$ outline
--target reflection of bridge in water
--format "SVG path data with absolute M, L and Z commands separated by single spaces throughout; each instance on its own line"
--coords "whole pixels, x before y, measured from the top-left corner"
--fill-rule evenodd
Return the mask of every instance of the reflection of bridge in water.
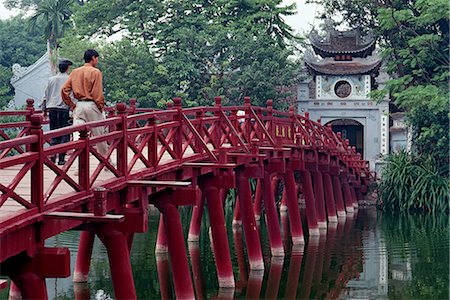
M 154 204 L 161 212 L 156 251 L 169 253 L 176 298 L 193 298 L 197 281 L 195 259 L 199 254 L 191 243 L 189 249 L 194 276 L 192 283 L 178 206 L 194 205 L 188 241 L 198 241 L 203 210 L 207 206 L 219 288 L 245 286 L 248 297 L 259 294 L 265 265 L 256 218 L 265 215 L 272 258 L 268 275 L 272 286 L 266 293 L 267 297 L 276 297 L 285 249 L 292 242 L 294 249 L 290 266 L 300 265 L 303 258 L 301 250 L 305 242 L 303 227 L 307 230 L 307 251 L 300 297 L 310 297 L 312 283 L 319 278 L 316 261 L 323 261 L 322 266 L 337 288 L 357 274 L 356 257 L 345 257 L 340 270 L 335 270 L 325 255 L 319 255 L 321 227 L 332 234 L 339 218 L 353 213 L 373 177 L 357 152 L 329 128 L 292 112 L 273 111 L 271 100 L 265 108 L 251 106 L 249 97 L 245 99 L 244 106 L 222 107 L 220 98 L 216 98 L 216 106 L 187 109 L 181 109 L 181 99 L 177 98 L 168 110 L 136 113 L 135 108 L 119 104 L 108 120 L 42 133 L 41 117 L 33 111 L 31 102 L 24 122 L 1 125 L 0 132 L 5 141 L 0 142 L 1 195 L 0 220 L 1 274 L 12 278 L 11 291 L 19 290 L 24 298 L 47 298 L 45 278 L 70 276 L 70 254 L 67 248 L 44 247 L 45 240 L 67 230 L 82 230 L 73 279 L 78 282 L 87 281 L 89 272 L 94 236 L 98 236 L 106 246 L 116 298 L 136 298 L 130 260 L 134 233 L 148 231 L 148 204 Z M 227 192 L 236 187 L 237 198 L 233 223 L 239 228 L 234 234 L 236 248 L 239 244 L 240 225 L 245 236 L 245 246 L 249 267 L 241 263 L 239 281 L 235 284 L 224 216 Z M 51 138 L 80 131 L 80 139 L 51 147 L 46 144 Z M 159 282 L 162 290 L 170 285 L 167 280 L 168 260 L 158 259 Z M 65 166 L 56 166 L 49 156 L 68 151 L 68 160 Z M 280 221 L 275 193 L 281 179 L 284 185 Z M 105 126 L 110 130 L 101 137 L 88 137 L 89 129 L 97 126 Z M 288 292 L 293 293 L 300 268 L 293 268 Z M 109 142 L 109 152 L 104 156 L 97 151 L 95 144 Z M 9 139 L 7 127 L 23 127 L 18 137 Z M 305 214 L 301 218 L 298 196 L 304 200 Z M 325 288 L 314 292 L 333 297 L 332 292 Z M 290 241 L 283 245 L 280 223 L 284 225 L 283 236 Z M 237 114 L 239 110 L 246 112 L 243 116 Z

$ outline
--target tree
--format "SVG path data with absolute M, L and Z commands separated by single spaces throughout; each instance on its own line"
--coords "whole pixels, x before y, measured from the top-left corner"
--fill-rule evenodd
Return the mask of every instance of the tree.
M 159 77 L 158 93 L 163 97 L 182 96 L 188 105 L 212 104 L 214 96 L 221 95 L 233 103 L 241 103 L 244 95 L 253 95 L 256 104 L 264 104 L 268 97 L 285 98 L 278 92 L 284 86 L 291 85 L 295 77 L 293 64 L 288 57 L 293 53 L 289 43 L 295 41 L 290 28 L 283 22 L 283 16 L 293 13 L 294 6 L 281 7 L 281 0 L 237 1 L 227 1 L 223 0 L 211 1 L 202 0 L 186 1 L 175 0 L 167 1 L 146 0 L 138 1 L 116 1 L 96 0 L 76 8 L 74 19 L 78 32 L 85 36 L 111 36 L 120 32 L 124 35 L 135 45 L 145 45 L 156 56 L 155 73 Z M 158 101 L 162 104 L 168 98 Z
M 57 43 L 58 39 L 62 37 L 65 30 L 70 26 L 68 21 L 72 13 L 71 8 L 72 0 L 43 0 L 38 4 L 36 12 L 31 17 L 29 20 L 29 25 L 31 29 L 34 29 L 39 21 L 44 22 L 44 28 L 43 35 L 47 40 L 48 49 L 53 73 L 56 73 L 56 61 L 58 57 L 57 48 L 58 44 Z
M 23 65 L 29 65 L 33 63 L 46 52 L 45 46 L 40 37 L 30 35 L 28 31 L 24 29 L 23 25 L 26 20 L 23 16 L 19 15 L 7 20 L 0 20 L 0 65 L 11 68 L 14 63 L 17 63 Z
M 38 36 L 30 36 L 28 32 L 24 29 L 23 24 L 25 21 L 24 17 L 20 15 L 7 20 L 0 20 L 0 109 L 6 106 L 13 97 L 14 93 L 14 90 L 10 83 L 12 72 L 11 68 L 13 64 L 17 63 L 23 66 L 34 64 L 33 63 L 45 53 L 45 45 Z
M 12 74 L 11 69 L 4 66 L 0 65 L 0 110 L 2 110 L 9 102 L 13 97 L 13 89 L 9 82 L 12 76 Z

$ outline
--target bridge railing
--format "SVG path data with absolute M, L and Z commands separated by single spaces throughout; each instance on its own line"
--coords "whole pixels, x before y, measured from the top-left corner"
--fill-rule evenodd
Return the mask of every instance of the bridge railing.
M 15 203 L 21 207 L 8 215 L 8 223 L 21 218 L 32 211 L 40 212 L 71 205 L 90 196 L 93 188 L 99 185 L 109 188 L 122 188 L 128 179 L 151 176 L 175 168 L 179 168 L 184 162 L 205 160 L 217 162 L 222 146 L 237 152 L 250 152 L 253 146 L 285 147 L 298 144 L 306 149 L 329 151 L 343 160 L 343 165 L 359 172 L 365 173 L 367 166 L 339 135 L 304 116 L 296 115 L 293 110 L 286 112 L 274 110 L 269 100 L 266 107 L 252 106 L 247 96 L 243 106 L 222 107 L 221 99 L 217 97 L 215 106 L 182 109 L 181 98 L 175 98 L 166 111 L 140 111 L 118 103 L 108 119 L 84 124 L 71 126 L 43 133 L 42 128 L 43 117 L 37 114 L 28 116 L 26 123 L 19 123 L 26 129 L 18 137 L 0 142 L 0 171 L 5 172 L 14 172 L 11 183 L 0 181 L 0 209 L 4 210 Z M 79 139 L 51 146 L 47 144 L 52 138 L 79 133 Z M 50 159 L 59 153 L 67 153 L 67 163 L 61 167 Z M 89 136 L 89 132 L 94 128 L 106 128 L 105 132 L 98 136 Z M 100 144 L 109 143 L 106 153 L 99 153 Z M 31 110 L 21 112 L 27 116 Z M 17 149 L 14 154 L 10 149 Z M 5 220 L 0 220 L 2 225 Z

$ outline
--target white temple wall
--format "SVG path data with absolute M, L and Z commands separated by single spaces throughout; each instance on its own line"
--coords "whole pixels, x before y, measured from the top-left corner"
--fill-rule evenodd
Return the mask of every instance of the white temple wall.
M 375 171 L 375 164 L 382 153 L 382 145 L 388 149 L 389 149 L 389 144 L 388 140 L 383 142 L 382 129 L 382 116 L 383 114 L 379 107 L 374 107 L 371 109 L 354 108 L 350 110 L 346 109 L 328 109 L 319 105 L 318 109 L 314 107 L 309 107 L 304 110 L 309 112 L 311 120 L 321 119 L 321 123 L 324 124 L 339 119 L 348 119 L 357 121 L 363 125 L 364 145 L 364 159 L 369 161 L 371 169 Z M 317 104 L 317 100 L 309 100 L 311 101 Z M 302 109 L 306 106 L 301 105 Z
M 23 67 L 17 64 L 13 65 L 13 76 L 11 80 L 11 83 L 15 90 L 15 95 L 13 99 L 15 108 L 19 108 L 26 104 L 26 99 L 31 98 L 35 100 L 35 107 L 36 109 L 42 100 L 48 80 L 51 75 L 51 70 L 47 52 L 37 61 L 32 65 L 27 67 Z

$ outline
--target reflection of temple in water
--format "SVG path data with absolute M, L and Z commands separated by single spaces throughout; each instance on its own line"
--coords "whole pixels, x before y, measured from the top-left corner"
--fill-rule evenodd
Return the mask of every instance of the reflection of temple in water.
M 388 251 L 386 247 L 383 235 L 381 231 L 376 224 L 376 209 L 360 210 L 360 220 L 364 219 L 362 243 L 363 254 L 364 258 L 362 264 L 362 271 L 357 279 L 353 279 L 348 282 L 347 287 L 341 298 L 348 299 L 388 299 L 388 283 L 391 285 L 397 282 L 412 281 L 411 258 L 410 253 L 406 253 L 406 259 L 402 259 L 388 256 Z

